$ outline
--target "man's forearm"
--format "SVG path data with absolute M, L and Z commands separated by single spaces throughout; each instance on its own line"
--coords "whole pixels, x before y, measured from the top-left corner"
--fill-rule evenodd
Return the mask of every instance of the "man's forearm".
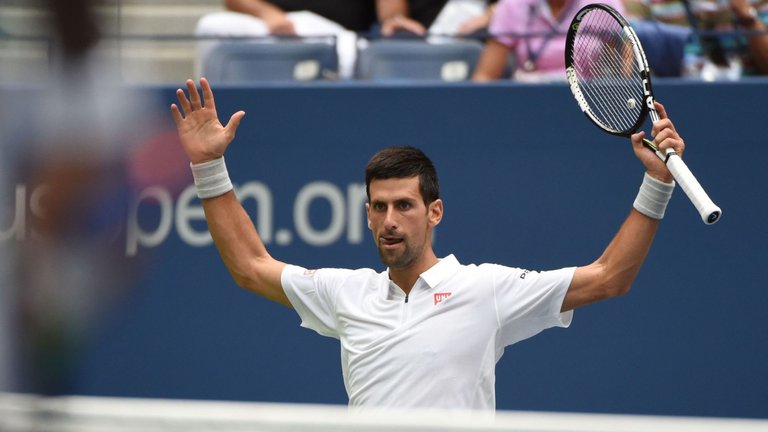
M 633 209 L 614 238 L 597 261 L 605 271 L 605 284 L 615 289 L 614 295 L 621 295 L 628 292 L 649 252 L 659 225 L 660 221 L 644 215 Z
M 209 231 L 225 265 L 237 284 L 269 299 L 291 306 L 281 287 L 280 278 L 281 271 L 284 264 L 273 259 L 269 254 L 252 221 L 232 191 L 215 198 L 202 200 Z
M 382 23 L 389 19 L 392 19 L 398 17 L 405 17 L 409 16 L 409 9 L 407 0 L 377 0 L 376 3 L 377 11 L 377 15 L 380 23 Z

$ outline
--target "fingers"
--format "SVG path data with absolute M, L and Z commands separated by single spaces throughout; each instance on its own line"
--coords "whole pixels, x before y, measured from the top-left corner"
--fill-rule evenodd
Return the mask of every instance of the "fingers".
M 202 109 L 202 105 L 199 93 L 195 84 L 193 80 L 189 79 L 186 82 L 189 95 L 189 99 L 191 103 L 192 110 L 197 110 Z
M 387 21 L 382 24 L 381 30 L 381 34 L 386 37 L 389 37 L 393 35 L 395 31 L 395 26 L 393 22 L 391 21 Z
M 671 129 L 672 131 L 676 131 L 674 124 L 671 121 L 665 108 L 662 104 L 658 102 L 654 102 L 654 107 L 657 112 L 659 116 L 660 120 L 653 123 L 652 128 L 652 132 L 653 136 L 658 137 L 658 134 L 662 131 L 666 129 Z
M 389 37 L 394 35 L 394 33 L 400 30 L 404 30 L 420 36 L 426 35 L 426 30 L 423 25 L 416 21 L 402 16 L 396 16 L 383 21 L 381 31 L 382 35 Z
M 186 115 L 187 115 L 192 111 L 191 108 L 190 103 L 182 89 L 177 89 L 176 94 L 176 95 L 181 107 Z
M 655 141 L 662 154 L 668 149 L 673 149 L 681 158 L 685 148 L 685 144 L 682 138 L 672 128 L 668 128 L 662 130 L 656 137 Z
M 225 130 L 230 139 L 234 138 L 236 131 L 242 119 L 245 115 L 245 111 L 239 111 L 232 115 L 229 121 L 225 127 Z
M 660 119 L 652 125 L 652 132 L 655 138 L 655 142 L 661 152 L 664 153 L 669 149 L 674 150 L 681 158 L 686 147 L 684 141 L 677 131 L 674 125 L 670 119 L 663 105 L 657 102 L 655 106 L 660 118 Z
M 179 110 L 179 109 L 176 104 L 172 104 L 170 108 L 171 113 L 172 117 L 178 128 L 182 127 L 183 119 L 182 115 Z
M 215 105 L 213 93 L 209 83 L 206 78 L 201 78 L 200 81 L 204 101 L 201 101 L 197 88 L 193 80 L 188 80 L 185 82 L 189 95 L 188 99 L 183 89 L 176 89 L 176 95 L 183 114 L 179 113 L 181 119 L 189 115 L 193 111 L 202 109 L 204 107 L 215 110 Z M 173 106 L 171 109 L 175 121 L 176 119 Z M 179 108 L 175 107 L 176 112 L 179 112 Z
M 642 141 L 645 136 L 645 132 L 644 131 L 640 131 L 630 136 L 633 147 L 638 148 L 643 146 L 643 141 Z
M 209 83 L 206 78 L 200 78 L 200 85 L 202 90 L 204 105 L 207 108 L 211 109 L 215 109 L 215 105 L 213 93 Z
M 400 23 L 400 27 L 406 30 L 416 34 L 422 36 L 426 34 L 426 30 L 423 25 L 416 21 L 411 19 L 403 18 Z

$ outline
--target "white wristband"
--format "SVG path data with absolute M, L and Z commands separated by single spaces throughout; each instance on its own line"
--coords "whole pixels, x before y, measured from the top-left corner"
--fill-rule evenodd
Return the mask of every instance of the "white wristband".
M 663 219 L 667 205 L 670 199 L 675 186 L 675 182 L 669 183 L 665 183 L 650 176 L 646 171 L 643 181 L 633 205 L 636 210 L 649 217 L 656 219 Z
M 222 157 L 198 164 L 190 164 L 198 196 L 201 199 L 213 198 L 224 194 L 233 189 L 228 173 L 223 155 Z

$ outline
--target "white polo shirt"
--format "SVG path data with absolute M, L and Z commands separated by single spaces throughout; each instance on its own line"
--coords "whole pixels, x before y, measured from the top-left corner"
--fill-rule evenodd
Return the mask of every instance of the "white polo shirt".
M 282 285 L 290 301 L 302 319 L 302 326 L 340 340 L 342 372 L 351 407 L 384 407 L 495 410 L 495 365 L 502 355 L 505 347 L 554 326 L 568 327 L 573 312 L 559 313 L 575 268 L 537 272 L 491 264 L 461 265 L 452 254 L 422 274 L 408 296 L 388 278 L 388 271 L 378 273 L 371 269 L 329 269 L 309 270 L 289 264 L 282 273 Z

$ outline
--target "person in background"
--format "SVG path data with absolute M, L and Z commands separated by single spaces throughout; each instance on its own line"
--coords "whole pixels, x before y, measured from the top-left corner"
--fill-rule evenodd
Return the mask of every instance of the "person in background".
M 318 2 L 303 0 L 223 0 L 226 10 L 205 15 L 198 22 L 194 35 L 202 39 L 198 44 L 198 54 L 195 67 L 195 76 L 204 75 L 204 61 L 220 42 L 210 38 L 239 37 L 295 36 L 308 37 L 335 36 L 339 61 L 339 77 L 345 79 L 353 78 L 358 47 L 358 36 L 378 37 L 425 37 L 428 33 L 443 35 L 467 35 L 483 32 L 489 21 L 495 0 L 390 0 L 338 0 Z
M 375 0 L 327 0 L 319 1 L 297 0 L 224 0 L 225 11 L 216 12 L 205 15 L 197 23 L 195 34 L 198 38 L 245 37 L 261 38 L 272 35 L 277 36 L 293 36 L 310 37 L 335 36 L 339 61 L 339 73 L 342 78 L 350 78 L 353 70 L 356 52 L 356 33 L 367 32 L 377 20 Z M 219 42 L 204 39 L 198 45 L 198 56 L 195 68 L 197 75 L 202 75 L 204 61 Z
M 13 275 L 2 277 L 0 300 L 9 315 L 3 317 L 2 344 L 12 347 L 11 355 L 3 355 L 0 367 L 12 368 L 11 376 L 0 380 L 0 391 L 54 395 L 76 393 L 82 352 L 108 312 L 133 286 L 140 266 L 125 257 L 125 245 L 119 241 L 126 225 L 125 216 L 133 199 L 134 185 L 129 168 L 131 154 L 154 130 L 150 96 L 112 81 L 120 72 L 112 57 L 98 50 L 101 23 L 95 0 L 46 1 L 41 2 L 47 12 L 51 57 L 47 80 L 39 88 L 23 89 L 25 95 L 5 104 L 2 119 L 3 179 L 1 217 L 11 216 L 11 225 L 5 225 L 0 240 L 4 249 L 11 242 L 12 256 L 3 256 L 14 263 Z
M 447 0 L 376 0 L 378 22 L 381 36 L 390 37 L 399 35 L 412 36 L 426 36 L 427 30 L 433 23 L 447 3 Z
M 377 9 L 382 36 L 389 37 L 399 34 L 422 36 L 432 35 L 443 36 L 482 36 L 486 33 L 497 1 L 491 0 L 377 0 Z
M 746 33 L 747 52 L 743 56 L 745 67 L 744 73 L 750 75 L 768 75 L 768 2 L 762 1 L 759 10 L 747 0 L 730 0 L 730 6 L 737 27 Z
M 577 11 L 584 6 L 593 2 L 589 0 L 500 0 L 496 8 L 489 28 L 490 38 L 486 43 L 472 78 L 477 82 L 485 82 L 503 78 L 506 70 L 513 69 L 513 79 L 521 81 L 531 82 L 554 81 L 562 81 L 566 80 L 564 68 L 564 50 L 567 28 Z M 623 4 L 618 0 L 606 0 L 605 3 L 623 12 Z M 510 59 L 515 66 L 510 67 Z
M 497 0 L 485 1 L 487 0 L 449 0 L 428 30 L 430 34 L 438 35 L 463 36 L 482 39 L 488 36 L 488 27 L 492 18 L 497 2 Z
M 627 13 L 643 44 L 652 70 L 661 69 L 659 75 L 679 75 L 711 81 L 724 79 L 734 80 L 746 75 L 768 75 L 768 0 L 730 0 L 726 1 L 702 0 L 625 0 Z M 667 54 L 656 54 L 654 50 L 661 50 Z M 676 67 L 668 73 L 663 69 Z M 674 46 L 674 52 L 665 51 Z

